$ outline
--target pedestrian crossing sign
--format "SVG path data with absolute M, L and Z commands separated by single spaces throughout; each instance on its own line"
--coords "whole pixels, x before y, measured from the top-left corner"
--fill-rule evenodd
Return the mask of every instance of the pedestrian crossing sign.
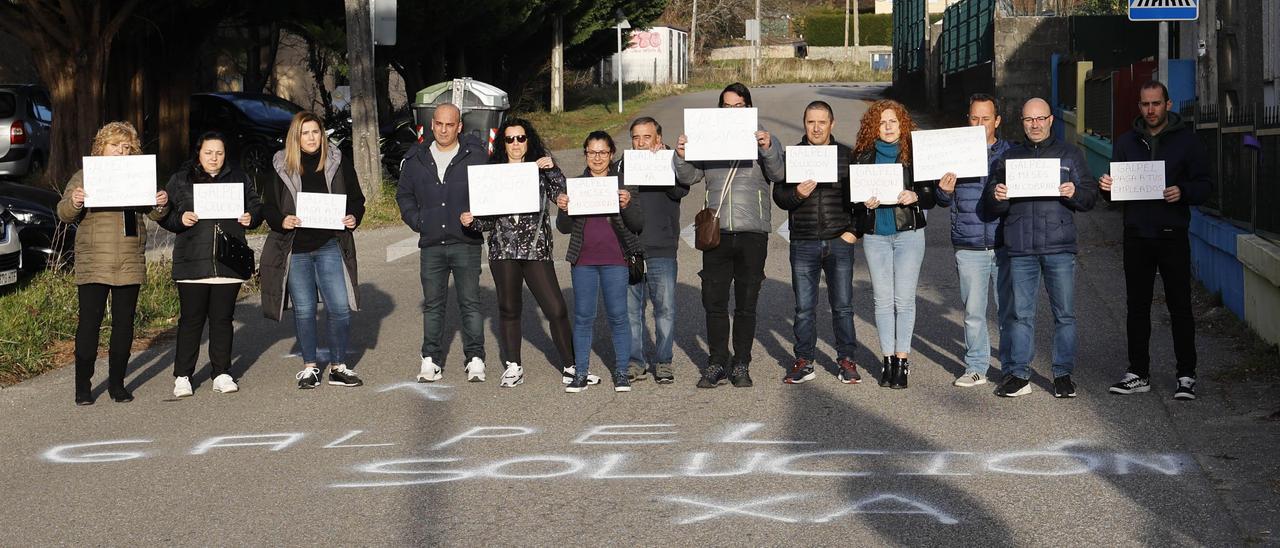
M 1128 16 L 1130 21 L 1163 21 L 1194 20 L 1198 19 L 1198 0 L 1128 0 Z

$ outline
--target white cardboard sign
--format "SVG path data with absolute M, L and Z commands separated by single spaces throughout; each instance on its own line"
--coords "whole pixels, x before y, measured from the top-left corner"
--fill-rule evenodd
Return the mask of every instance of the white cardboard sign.
M 471 214 L 478 216 L 505 215 L 537 212 L 541 209 L 542 199 L 540 188 L 538 168 L 534 162 L 475 165 L 468 166 L 469 196 Z
M 615 175 L 604 177 L 592 177 L 570 178 L 566 180 L 567 194 L 569 199 L 568 214 L 572 216 L 580 215 L 613 214 L 619 213 L 620 209 L 618 189 L 618 179 Z
M 1133 162 L 1110 162 L 1110 173 L 1112 180 L 1111 199 L 1115 201 L 1138 200 L 1163 200 L 1166 186 L 1164 161 L 1137 161 Z
M 82 159 L 84 172 L 83 177 L 86 207 L 123 207 L 156 206 L 156 155 L 127 155 L 125 156 L 87 156 Z
M 245 211 L 243 189 L 243 183 L 203 183 L 192 185 L 194 207 L 193 209 L 199 219 L 238 219 Z
M 343 194 L 336 194 L 309 192 L 299 192 L 297 195 L 296 214 L 300 221 L 300 226 L 304 228 L 321 229 L 346 229 L 342 222 L 346 214 L 346 206 L 347 196 Z
M 660 151 L 632 150 L 624 150 L 623 161 L 625 179 L 628 186 L 674 186 L 676 182 L 672 161 L 674 150 L 665 149 Z
M 874 197 L 878 199 L 882 205 L 890 205 L 897 204 L 899 194 L 904 190 L 903 181 L 903 164 L 856 164 L 850 165 L 850 201 L 854 203 L 863 203 Z
M 988 163 L 986 133 L 984 126 L 967 126 L 947 129 L 913 131 L 911 135 L 913 163 L 913 176 L 915 181 L 940 180 L 947 172 L 953 172 L 958 177 L 982 177 L 988 175 Z
M 786 183 L 801 183 L 807 180 L 812 180 L 819 183 L 833 183 L 838 181 L 837 149 L 834 145 L 817 146 L 803 145 L 786 146 L 785 156 L 786 160 Z
M 686 161 L 721 160 L 756 160 L 760 151 L 754 134 L 759 129 L 757 108 L 686 108 L 684 112 L 684 131 L 687 138 L 684 157 Z
M 1005 161 L 1005 182 L 1008 198 L 1039 197 L 1055 197 L 1060 196 L 1060 159 L 1011 159 Z

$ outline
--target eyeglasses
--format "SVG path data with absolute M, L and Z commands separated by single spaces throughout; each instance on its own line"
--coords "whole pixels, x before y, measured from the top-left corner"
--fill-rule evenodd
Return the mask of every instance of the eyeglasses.
M 607 157 L 613 154 L 609 151 L 597 151 L 587 150 L 583 153 L 589 157 Z
M 1043 123 L 1047 121 L 1051 116 L 1037 116 L 1035 117 L 1023 117 L 1022 120 L 1023 123 L 1028 124 L 1035 122 L 1036 123 Z
M 517 142 L 521 143 L 525 143 L 528 139 L 527 135 L 521 134 L 522 135 L 508 136 L 504 137 L 505 142 L 509 144 Z

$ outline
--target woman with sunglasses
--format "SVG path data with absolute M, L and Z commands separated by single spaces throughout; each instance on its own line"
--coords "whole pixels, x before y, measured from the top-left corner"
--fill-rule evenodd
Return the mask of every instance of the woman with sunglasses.
M 528 121 L 518 118 L 509 118 L 497 129 L 502 141 L 489 160 L 492 164 L 535 162 L 539 170 L 540 189 L 543 200 L 539 213 L 476 217 L 469 212 L 461 213 L 461 225 L 488 233 L 489 265 L 494 280 L 499 308 L 499 340 L 505 368 L 500 381 L 500 387 L 515 387 L 524 381 L 521 328 L 523 285 L 528 287 L 549 323 L 549 330 L 559 358 L 563 383 L 570 383 L 575 372 L 572 333 L 568 319 L 568 311 L 552 261 L 552 243 L 547 204 L 563 196 L 565 191 L 565 177 L 547 152 L 537 132 Z
M 64 223 L 78 223 L 76 238 L 75 282 L 77 286 L 79 316 L 75 340 L 75 404 L 84 406 L 94 404 L 91 381 L 97 358 L 100 330 L 109 297 L 111 302 L 112 328 L 108 357 L 108 393 L 115 402 L 128 402 L 134 399 L 123 383 L 134 332 L 134 322 L 140 289 L 147 276 L 145 253 L 147 231 L 142 216 L 158 222 L 168 214 L 168 193 L 162 190 L 155 194 L 155 206 L 133 207 L 86 207 L 87 193 L 84 189 L 84 172 L 79 170 L 71 177 L 57 206 L 58 217 Z M 91 156 L 120 156 L 141 154 L 141 144 L 136 130 L 127 122 L 111 122 L 99 129 L 92 144 Z M 136 184 L 154 187 L 156 181 L 146 180 Z
M 598 301 L 602 293 L 611 330 L 615 363 L 613 378 L 616 392 L 630 392 L 629 372 L 631 336 L 627 303 L 629 288 L 629 274 L 628 259 L 634 257 L 643 262 L 644 248 L 638 236 L 644 225 L 643 213 L 638 203 L 632 203 L 632 193 L 619 184 L 617 192 L 620 213 L 570 216 L 568 212 L 569 200 L 567 195 L 558 200 L 557 229 L 571 237 L 565 259 L 572 264 L 572 277 L 575 302 L 573 332 L 576 352 L 577 374 L 565 390 L 572 393 L 584 390 L 589 383 L 588 370 Z M 583 143 L 587 165 L 581 177 L 615 177 L 619 174 L 612 160 L 617 148 L 610 135 L 603 131 L 593 131 Z

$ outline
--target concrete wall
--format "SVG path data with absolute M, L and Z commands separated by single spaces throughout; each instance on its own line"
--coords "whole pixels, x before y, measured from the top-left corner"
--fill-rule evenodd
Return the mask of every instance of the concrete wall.
M 1263 339 L 1273 344 L 1280 344 L 1280 245 L 1253 234 L 1239 234 L 1237 238 L 1237 257 L 1243 267 L 1244 305 L 1244 318 Z
M 816 60 L 849 61 L 866 64 L 870 62 L 871 53 L 892 53 L 892 46 L 858 46 L 849 48 L 839 47 L 808 47 L 808 59 Z
M 733 47 L 716 48 L 711 51 L 710 56 L 710 60 L 732 60 L 751 59 L 755 52 L 751 46 L 737 46 Z M 761 58 L 795 58 L 795 48 L 789 44 L 785 46 L 761 46 Z
M 1052 53 L 1067 53 L 1070 38 L 1068 20 L 1064 17 L 1044 17 L 1022 16 L 1018 17 L 996 17 L 994 23 L 994 54 L 993 73 L 996 90 L 1003 102 L 1001 115 L 1008 123 L 1001 125 L 1001 135 L 1008 139 L 1021 139 L 1021 125 L 1014 122 L 1020 118 L 1021 106 L 1024 101 L 1032 97 L 1050 98 L 1052 92 L 1050 74 Z

